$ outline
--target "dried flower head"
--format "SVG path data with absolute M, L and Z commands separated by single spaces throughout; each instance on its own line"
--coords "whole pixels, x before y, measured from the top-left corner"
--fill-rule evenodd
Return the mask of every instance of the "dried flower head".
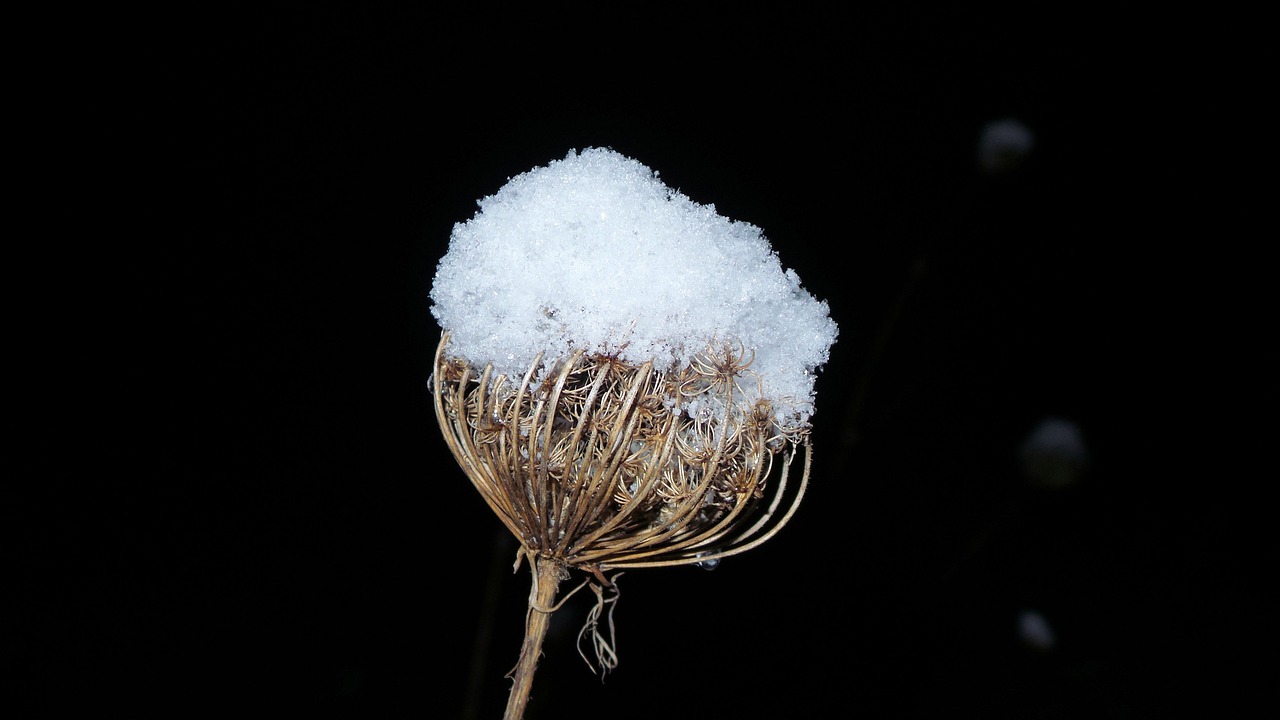
M 808 425 L 781 425 L 768 400 L 761 397 L 744 348 L 727 343 L 707 348 L 679 372 L 658 372 L 651 361 L 637 366 L 613 357 L 579 351 L 539 372 L 540 361 L 516 378 L 494 373 L 491 364 L 478 369 L 448 355 L 449 333 L 439 343 L 433 380 L 437 416 L 449 448 L 485 501 L 529 553 L 590 571 L 709 562 L 759 545 L 789 519 L 802 497 L 809 461 Z M 798 447 L 806 451 L 805 470 L 798 487 L 789 487 L 789 470 Z M 777 477 L 773 477 L 774 457 L 787 449 Z
M 511 179 L 470 221 L 456 225 L 431 291 L 433 313 L 443 329 L 431 378 L 437 419 L 453 456 L 494 513 L 522 545 L 516 561 L 528 560 L 533 576 L 524 642 L 506 717 L 520 718 L 559 583 L 581 569 L 599 599 L 580 637 L 590 636 L 602 673 L 617 661 L 597 622 L 618 591 L 609 570 L 715 562 L 768 541 L 793 516 L 806 490 L 811 457 L 809 434 L 816 371 L 824 364 L 838 331 L 824 304 L 803 289 L 795 272 L 784 269 L 758 228 L 722 217 L 662 184 L 654 171 L 609 149 L 588 149 Z M 803 449 L 803 470 L 795 480 L 790 468 Z

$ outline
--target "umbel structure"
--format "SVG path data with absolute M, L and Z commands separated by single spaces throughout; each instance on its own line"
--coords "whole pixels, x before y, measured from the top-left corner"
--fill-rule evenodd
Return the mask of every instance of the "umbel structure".
M 442 328 L 431 380 L 438 423 L 451 453 L 490 508 L 520 543 L 516 565 L 527 558 L 534 575 L 530 618 L 550 613 L 555 586 L 578 569 L 596 591 L 613 588 L 609 570 L 715 562 L 768 541 L 793 516 L 808 484 L 815 380 L 838 334 L 827 305 L 804 290 L 795 271 L 785 269 L 758 226 L 726 218 L 662 183 L 656 171 L 609 148 L 588 148 L 519 175 L 481 201 L 474 217 L 455 226 L 431 288 L 431 312 Z M 595 634 L 601 666 L 612 665 L 607 643 Z M 790 471 L 799 454 L 803 468 Z

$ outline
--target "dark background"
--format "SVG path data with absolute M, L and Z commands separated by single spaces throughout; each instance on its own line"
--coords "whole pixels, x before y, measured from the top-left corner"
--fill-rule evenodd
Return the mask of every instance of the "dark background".
M 83 108 L 120 131 L 93 135 L 114 161 L 95 170 L 115 212 L 88 241 L 115 245 L 109 287 L 76 305 L 76 317 L 99 330 L 62 362 L 94 392 L 72 393 L 78 412 L 50 411 L 66 439 L 44 457 L 48 518 L 7 546 L 16 609 L 3 619 L 6 696 L 23 718 L 158 709 L 177 717 L 248 711 L 315 717 L 500 718 L 519 646 L 529 574 L 509 572 L 516 548 L 448 454 L 435 424 L 426 383 L 439 330 L 429 312 L 429 283 L 452 229 L 511 176 L 588 146 L 608 146 L 657 170 L 664 182 L 728 217 L 759 225 L 809 291 L 828 301 L 841 333 L 818 383 L 813 484 L 794 522 L 767 544 L 708 571 L 692 568 L 627 571 L 616 613 L 619 667 L 601 683 L 573 648 L 589 603 L 580 595 L 556 615 L 527 718 L 955 718 L 1155 718 L 1179 711 L 1230 711 L 1262 677 L 1245 655 L 1263 616 L 1256 571 L 1237 550 L 1257 533 L 1220 477 L 1199 474 L 1180 429 L 1207 422 L 1184 402 L 1195 377 L 1169 370 L 1187 344 L 1205 345 L 1194 323 L 1175 341 L 1166 316 L 1195 303 L 1168 301 L 1150 227 L 1172 211 L 1140 197 L 1164 170 L 1146 162 L 1157 115 L 1147 79 L 1162 66 L 1118 18 L 1030 17 L 962 11 L 767 9 L 727 13 L 646 6 L 581 14 L 546 10 L 399 11 L 307 6 L 153 16 L 139 43 L 119 42 L 130 70 L 101 74 L 103 100 Z M 1076 422 L 1088 444 L 1089 465 L 1071 486 L 1046 490 L 1023 472 L 1017 448 L 1048 417 Z M 1007 172 L 983 172 L 975 158 L 981 128 L 1001 118 L 1018 118 L 1036 134 L 1032 152 Z M 1021 611 L 1039 611 L 1054 628 L 1056 644 L 1037 650 L 1017 636 Z

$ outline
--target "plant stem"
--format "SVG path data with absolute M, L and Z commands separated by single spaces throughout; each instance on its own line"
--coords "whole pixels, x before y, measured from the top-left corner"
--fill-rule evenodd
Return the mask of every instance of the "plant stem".
M 525 633 L 519 661 L 512 675 L 513 682 L 503 720 L 522 720 L 528 703 L 533 680 L 552 615 L 559 585 L 563 577 L 563 570 L 557 563 L 530 552 L 528 556 L 531 565 L 532 585 L 526 617 Z

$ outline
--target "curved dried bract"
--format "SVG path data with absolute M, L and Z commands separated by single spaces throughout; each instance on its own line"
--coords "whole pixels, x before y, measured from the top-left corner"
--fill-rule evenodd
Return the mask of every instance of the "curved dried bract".
M 767 400 L 744 391 L 758 386 L 749 376 L 752 353 L 729 342 L 710 347 L 678 372 L 659 372 L 649 363 L 634 366 L 615 357 L 577 352 L 546 367 L 539 356 L 520 379 L 494 374 L 490 366 L 478 369 L 448 354 L 449 334 L 445 332 L 438 345 L 432 379 L 437 418 L 450 451 L 482 497 L 528 553 L 587 571 L 700 563 L 743 552 L 773 537 L 793 516 L 806 490 L 812 454 L 808 426 L 780 426 Z M 805 456 L 798 483 L 791 476 L 792 464 L 802 448 Z

